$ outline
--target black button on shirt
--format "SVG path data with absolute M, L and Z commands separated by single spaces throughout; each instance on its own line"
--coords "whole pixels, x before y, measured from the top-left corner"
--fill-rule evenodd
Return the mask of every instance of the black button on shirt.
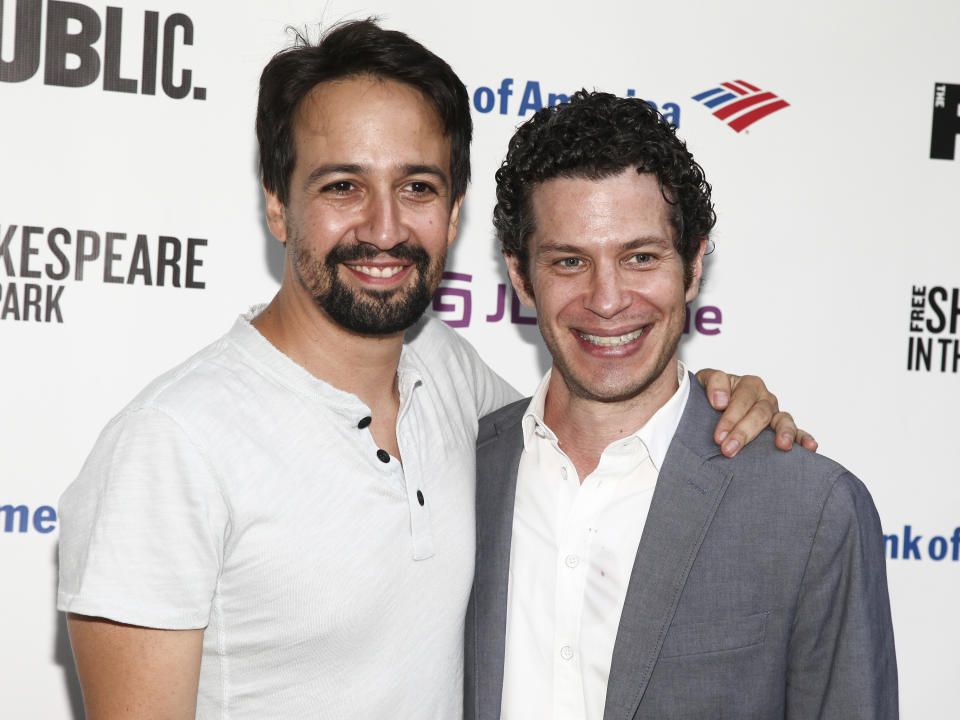
M 369 426 L 372 421 L 372 417 L 366 416 L 359 421 L 357 425 L 358 429 L 363 429 Z
M 390 457 L 388 452 L 382 449 L 378 449 L 376 454 L 377 454 L 378 459 L 384 463 L 388 463 L 390 461 Z

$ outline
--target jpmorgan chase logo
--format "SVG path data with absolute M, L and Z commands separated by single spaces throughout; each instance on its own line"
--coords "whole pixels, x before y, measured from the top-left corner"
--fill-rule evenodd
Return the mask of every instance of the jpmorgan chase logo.
M 207 90 L 195 84 L 192 70 L 183 66 L 178 57 L 183 48 L 194 44 L 194 22 L 184 13 L 174 13 L 164 17 L 157 11 L 145 11 L 140 15 L 115 7 L 106 7 L 103 12 L 81 3 L 52 0 L 16 0 L 12 3 L 0 0 L 0 81 L 10 83 L 25 82 L 42 75 L 44 85 L 76 88 L 91 86 L 98 82 L 103 91 L 148 95 L 162 94 L 174 99 L 206 100 Z M 124 76 L 121 72 L 121 56 L 128 58 L 132 55 L 138 59 L 138 72 Z M 12 34 L 2 25 L 12 19 L 14 28 Z M 142 26 L 142 35 L 133 32 L 136 24 Z M 137 46 L 132 45 L 134 36 L 140 40 Z M 8 44 L 12 40 L 12 48 L 4 45 L 4 37 Z
M 432 300 L 432 310 L 437 317 L 453 328 L 464 328 L 481 323 L 506 323 L 518 325 L 534 325 L 538 322 L 532 311 L 523 308 L 514 290 L 506 284 L 472 286 L 473 275 L 461 272 L 445 271 Z M 710 336 L 720 334 L 723 317 L 721 309 L 715 306 L 705 305 L 694 309 L 687 305 L 683 334 L 693 333 Z

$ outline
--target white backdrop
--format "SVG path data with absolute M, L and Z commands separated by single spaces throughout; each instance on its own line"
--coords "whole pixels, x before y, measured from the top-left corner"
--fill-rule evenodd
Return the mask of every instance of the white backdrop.
M 441 295 L 437 315 L 460 328 L 494 367 L 521 390 L 530 391 L 546 364 L 534 325 L 512 319 L 508 292 L 504 317 L 496 319 L 498 285 L 506 281 L 492 239 L 493 177 L 513 128 L 550 96 L 588 87 L 648 98 L 675 120 L 714 186 L 719 219 L 706 284 L 697 305 L 682 352 L 688 364 L 760 374 L 827 453 L 845 464 L 870 486 L 885 525 L 904 718 L 951 718 L 960 715 L 960 480 L 953 457 L 960 386 L 960 231 L 960 147 L 951 159 L 930 158 L 935 109 L 940 138 L 960 134 L 960 3 L 924 0 L 910 4 L 845 0 L 791 4 L 733 0 L 722 3 L 584 2 L 514 3 L 287 1 L 218 3 L 172 0 L 60 3 L 49 0 L 4 0 L 0 41 L 0 208 L 0 567 L 3 604 L 0 655 L 0 718 L 78 718 L 82 715 L 62 618 L 55 612 L 57 497 L 77 472 L 100 429 L 148 380 L 224 332 L 248 305 L 269 299 L 278 287 L 281 250 L 265 228 L 253 130 L 257 80 L 265 61 L 290 40 L 284 28 L 380 14 L 387 26 L 407 31 L 453 64 L 475 101 L 474 180 Z M 710 108 L 694 96 L 742 80 L 789 103 L 738 132 Z M 41 12 L 41 23 L 16 22 Z

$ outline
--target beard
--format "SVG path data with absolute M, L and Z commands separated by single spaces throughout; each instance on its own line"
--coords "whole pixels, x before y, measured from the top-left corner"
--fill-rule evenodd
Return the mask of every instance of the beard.
M 317 305 L 339 325 L 353 332 L 368 335 L 386 335 L 404 331 L 418 321 L 429 305 L 441 277 L 445 260 L 445 249 L 433 260 L 423 247 L 403 244 L 384 250 L 365 244 L 335 246 L 321 261 L 295 237 L 295 265 L 297 273 Z M 386 255 L 413 263 L 413 285 L 384 291 L 360 290 L 349 287 L 339 276 L 339 265 L 377 258 Z

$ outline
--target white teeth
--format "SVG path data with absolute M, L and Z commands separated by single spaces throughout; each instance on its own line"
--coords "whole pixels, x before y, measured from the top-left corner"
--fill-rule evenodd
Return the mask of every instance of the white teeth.
M 350 268 L 360 273 L 377 278 L 387 278 L 392 277 L 402 272 L 404 268 L 401 266 L 373 266 L 349 265 Z
M 626 344 L 640 337 L 644 333 L 645 327 L 640 329 L 620 336 L 600 336 L 583 333 L 579 333 L 580 337 L 592 344 L 603 347 L 613 347 Z

